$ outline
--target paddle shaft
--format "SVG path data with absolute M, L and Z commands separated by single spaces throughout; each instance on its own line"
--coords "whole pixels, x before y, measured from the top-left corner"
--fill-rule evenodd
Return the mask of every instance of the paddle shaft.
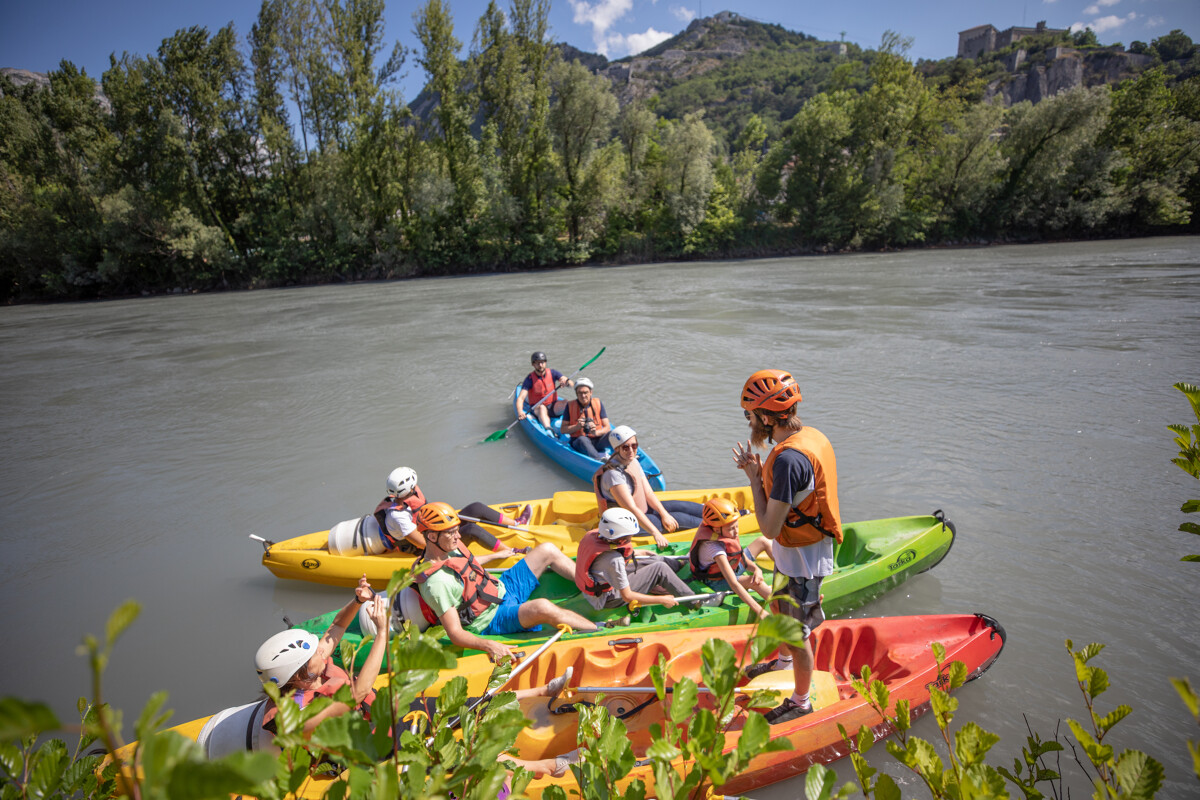
M 537 532 L 524 527 L 500 522 L 493 522 L 461 514 L 457 515 L 461 519 L 479 524 L 508 529 L 536 535 Z
M 569 626 L 560 625 L 556 633 L 551 637 L 527 658 L 522 660 L 503 683 L 493 689 L 489 690 L 482 696 L 468 706 L 466 710 L 471 711 L 491 698 L 535 661 L 546 650 L 569 630 Z M 449 723 L 450 728 L 456 727 L 461 720 L 460 716 Z

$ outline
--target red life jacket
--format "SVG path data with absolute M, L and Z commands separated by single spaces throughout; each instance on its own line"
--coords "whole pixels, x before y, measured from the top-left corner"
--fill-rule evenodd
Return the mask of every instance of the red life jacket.
M 498 581 L 489 574 L 469 552 L 465 555 L 451 556 L 435 568 L 425 570 L 415 575 L 415 583 L 424 584 L 432 574 L 444 570 L 455 576 L 463 586 L 463 598 L 457 609 L 463 628 L 467 627 L 489 606 L 498 604 L 503 601 L 497 594 Z M 431 625 L 437 625 L 441 623 L 432 609 L 418 591 L 422 613 Z
M 542 405 L 552 406 L 558 399 L 555 392 L 555 383 L 551 369 L 547 368 L 540 378 L 534 371 L 528 374 L 532 384 L 527 396 L 527 403 L 531 407 L 537 403 L 548 394 L 552 396 Z
M 341 687 L 350 683 L 350 678 L 347 672 L 334 664 L 332 657 L 327 660 L 322 675 L 322 684 L 317 688 L 305 690 L 296 689 L 289 694 L 284 695 L 284 699 L 289 697 L 301 708 L 307 707 L 317 696 L 332 697 Z M 263 715 L 262 728 L 274 734 L 276 727 L 274 721 L 278 710 L 272 702 Z M 372 689 L 358 708 L 366 720 L 370 721 L 370 708 L 377 693 Z
M 577 550 L 574 579 L 579 591 L 595 596 L 600 596 L 613 589 L 610 584 L 597 582 L 591 574 L 590 570 L 593 563 L 601 554 L 611 551 L 620 552 L 627 563 L 633 562 L 633 549 L 631 541 L 619 547 L 615 547 L 610 543 L 601 539 L 595 529 L 587 533 L 580 542 Z
M 778 538 L 778 543 L 791 547 L 801 547 L 821 541 L 823 536 L 828 536 L 841 543 L 843 539 L 838 503 L 836 462 L 833 449 L 828 439 L 815 428 L 806 426 L 774 447 L 762 466 L 763 491 L 769 499 L 773 481 L 773 466 L 778 455 L 786 449 L 798 450 L 810 460 L 814 473 L 814 490 L 797 506 L 791 507 Z
M 566 426 L 574 426 L 579 420 L 581 416 L 589 418 L 599 427 L 600 419 L 600 408 L 601 404 L 597 398 L 593 397 L 590 403 L 589 408 L 585 410 L 581 408 L 578 399 L 572 400 L 568 403 L 567 410 L 568 415 Z M 574 438 L 584 435 L 584 431 L 581 429 L 570 435 Z
M 402 539 L 398 540 L 389 531 L 386 524 L 387 513 L 391 510 L 405 508 L 414 513 L 427 502 L 418 485 L 413 489 L 412 493 L 405 498 L 398 501 L 394 498 L 386 497 L 379 503 L 373 513 L 379 526 L 382 538 L 388 550 L 402 549 L 407 542 Z
M 736 575 L 743 561 L 743 550 L 737 536 L 731 537 L 715 536 L 712 528 L 703 524 L 698 527 L 689 551 L 689 560 L 693 575 L 696 579 L 713 582 L 724 577 L 716 560 L 706 568 L 700 568 L 700 550 L 702 543 L 709 541 L 717 541 L 724 549 L 731 567 Z

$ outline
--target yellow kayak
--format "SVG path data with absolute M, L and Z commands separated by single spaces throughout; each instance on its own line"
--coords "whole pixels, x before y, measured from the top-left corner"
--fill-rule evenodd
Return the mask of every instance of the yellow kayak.
M 341 555 L 331 552 L 328 545 L 330 533 L 326 530 L 278 542 L 265 541 L 262 562 L 276 577 L 302 580 L 331 585 L 353 587 L 364 572 L 374 588 L 383 589 L 396 570 L 409 569 L 414 557 L 410 554 L 394 551 L 373 555 Z M 561 491 L 548 498 L 524 502 L 491 505 L 495 510 L 512 515 L 528 504 L 532 512 L 529 524 L 519 527 L 525 530 L 482 523 L 484 527 L 508 547 L 521 549 L 549 541 L 573 559 L 581 538 L 598 524 L 599 515 L 593 492 Z M 753 511 L 753 497 L 748 486 L 739 487 L 655 492 L 660 500 L 681 500 L 702 503 L 714 497 L 729 498 L 740 508 Z M 692 541 L 694 529 L 682 529 L 664 535 L 671 541 Z M 753 513 L 743 516 L 740 533 L 754 533 L 759 529 Z M 501 568 L 515 563 L 515 559 L 491 564 Z M 472 544 L 476 556 L 486 552 Z

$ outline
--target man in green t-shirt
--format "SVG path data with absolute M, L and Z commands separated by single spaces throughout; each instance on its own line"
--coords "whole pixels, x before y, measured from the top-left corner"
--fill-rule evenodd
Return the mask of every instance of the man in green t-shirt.
M 539 629 L 542 624 L 556 625 L 565 624 L 578 631 L 593 632 L 602 627 L 574 612 L 560 607 L 545 598 L 529 599 L 547 568 L 574 581 L 574 563 L 551 543 L 538 544 L 517 564 L 501 573 L 498 580 L 484 569 L 484 564 L 513 556 L 511 548 L 476 558 L 465 550 L 460 550 L 460 520 L 454 509 L 444 502 L 431 502 L 420 508 L 416 514 L 417 526 L 426 538 L 425 570 L 417 580 L 419 593 L 454 645 L 487 652 L 494 660 L 512 653 L 510 646 L 480 635 L 501 635 Z

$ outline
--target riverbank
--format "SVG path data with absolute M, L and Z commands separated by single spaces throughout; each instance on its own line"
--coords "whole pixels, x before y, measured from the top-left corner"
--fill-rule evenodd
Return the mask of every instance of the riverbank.
M 899 247 L 885 247 L 870 249 L 800 247 L 793 244 L 747 245 L 705 253 L 678 254 L 667 257 L 645 259 L 631 253 L 624 256 L 591 259 L 582 263 L 561 263 L 532 266 L 517 265 L 424 270 L 419 267 L 395 268 L 379 268 L 357 271 L 347 275 L 314 276 L 273 282 L 259 279 L 240 286 L 177 287 L 156 290 L 144 289 L 136 292 L 101 294 L 94 297 L 46 297 L 34 299 L 9 299 L 4 305 L 48 304 L 107 301 L 169 296 L 232 293 L 273 289 L 381 283 L 437 277 L 462 277 L 562 271 L 585 268 L 723 261 L 747 261 L 762 259 L 860 255 L 917 251 L 945 251 L 979 249 L 1016 245 L 1083 243 L 1101 241 L 1122 241 L 1200 235 L 1200 225 L 1190 225 L 1185 231 L 1174 228 L 1138 233 L 1064 237 L 1049 237 L 1038 235 L 1012 235 L 989 239 L 952 240 Z

